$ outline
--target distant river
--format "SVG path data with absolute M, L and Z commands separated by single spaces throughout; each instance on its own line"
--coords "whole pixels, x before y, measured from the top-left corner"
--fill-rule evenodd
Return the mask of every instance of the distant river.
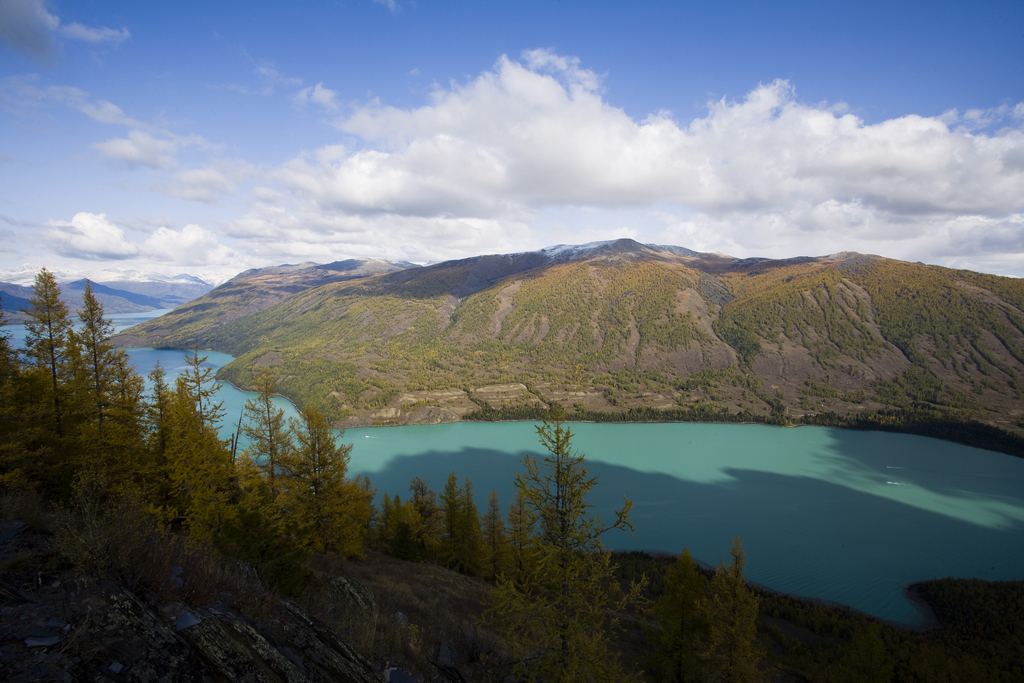
M 892 621 L 917 624 L 921 617 L 903 595 L 903 589 L 913 581 L 952 576 L 999 580 L 1024 579 L 1024 459 L 916 436 L 810 427 L 789 428 L 726 424 L 573 424 L 574 446 L 584 452 L 599 483 L 592 497 L 595 509 L 608 517 L 625 495 L 632 501 L 636 535 L 609 534 L 607 547 L 678 552 L 686 545 L 696 558 L 713 565 L 726 556 L 733 536 L 741 536 L 748 560 L 746 574 L 751 580 L 780 591 L 838 602 Z M 439 492 L 449 472 L 473 479 L 478 507 L 482 510 L 493 487 L 506 507 L 513 491 L 513 477 L 524 454 L 540 455 L 533 423 L 517 422 L 350 429 L 343 440 L 354 444 L 350 473 L 368 475 L 379 491 L 407 496 L 409 479 L 421 475 Z M 184 367 L 181 351 L 128 349 L 141 374 L 147 374 L 158 359 L 172 374 Z M 220 392 L 229 422 L 235 422 L 248 394 L 224 385 Z M 232 360 L 227 354 L 207 353 L 214 368 Z M 280 404 L 294 416 L 294 408 L 282 399 Z M 234 431 L 231 423 L 221 428 L 225 436 Z M 117 318 L 125 326 L 139 321 Z M 18 337 L 18 325 L 7 328 Z

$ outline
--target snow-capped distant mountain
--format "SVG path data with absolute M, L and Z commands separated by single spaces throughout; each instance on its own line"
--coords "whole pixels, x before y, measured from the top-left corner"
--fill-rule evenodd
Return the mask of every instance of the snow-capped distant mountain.
M 81 307 L 86 280 L 92 283 L 94 293 L 108 314 L 127 313 L 159 309 L 171 309 L 201 296 L 211 290 L 217 284 L 189 274 L 167 275 L 150 271 L 105 269 L 91 272 L 48 267 L 61 287 L 61 298 L 72 312 Z M 25 318 L 19 309 L 28 306 L 36 276 L 42 267 L 34 264 L 25 265 L 0 271 L 0 306 L 11 321 L 18 322 Z
M 580 245 L 569 245 L 561 244 L 539 250 L 549 261 L 560 262 L 588 259 L 597 256 L 613 257 L 617 255 L 630 255 L 635 256 L 648 255 L 658 252 L 667 252 L 678 256 L 699 257 L 701 253 L 682 247 L 667 245 L 641 244 L 629 238 L 622 238 L 613 240 L 597 241 Z
M 58 283 L 72 282 L 85 279 L 95 282 L 108 283 L 112 282 L 181 283 L 190 283 L 204 285 L 217 285 L 215 281 L 203 279 L 189 274 L 167 275 L 151 271 L 107 269 L 96 271 L 73 270 L 47 266 L 48 270 L 53 274 Z M 37 274 L 43 266 L 36 264 L 25 264 L 0 271 L 0 281 L 29 287 L 33 285 Z

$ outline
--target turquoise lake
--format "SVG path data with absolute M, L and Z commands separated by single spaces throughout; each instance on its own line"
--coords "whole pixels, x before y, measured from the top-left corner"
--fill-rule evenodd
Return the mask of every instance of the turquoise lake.
M 591 500 L 597 512 L 609 516 L 626 495 L 634 504 L 631 518 L 637 529 L 634 535 L 618 533 L 606 535 L 606 547 L 677 553 L 686 545 L 698 560 L 714 565 L 727 555 L 732 538 L 740 535 L 747 555 L 746 577 L 774 590 L 841 603 L 894 622 L 919 624 L 922 617 L 904 596 L 905 587 L 915 581 L 951 576 L 997 580 L 1024 579 L 1024 459 L 922 437 L 810 427 L 784 428 L 755 425 L 671 424 L 572 424 L 574 446 L 585 455 L 599 481 Z M 496 489 L 505 509 L 513 491 L 513 477 L 524 454 L 541 455 L 533 423 L 474 423 L 347 430 L 342 439 L 354 445 L 349 473 L 368 475 L 378 492 L 407 497 L 409 479 L 420 475 L 440 491 L 450 471 L 473 480 L 478 508 L 482 509 L 491 490 Z M 147 374 L 158 360 L 171 374 L 185 367 L 181 351 L 128 349 L 140 373 Z M 224 384 L 220 392 L 225 408 L 224 436 L 231 434 L 247 395 Z M 231 360 L 227 354 L 205 353 L 214 369 Z M 113 316 L 119 328 L 149 316 Z M 294 416 L 294 408 L 282 398 L 278 403 Z M 24 330 L 10 325 L 16 343 Z

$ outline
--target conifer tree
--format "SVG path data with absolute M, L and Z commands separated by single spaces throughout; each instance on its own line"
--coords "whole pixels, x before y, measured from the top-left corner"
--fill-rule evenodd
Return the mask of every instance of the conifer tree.
M 255 379 L 253 387 L 257 393 L 256 397 L 245 402 L 244 413 L 247 420 L 242 428 L 243 432 L 250 440 L 250 455 L 259 468 L 264 472 L 268 483 L 271 500 L 275 500 L 278 494 L 277 475 L 283 461 L 287 459 L 293 446 L 291 435 L 287 427 L 284 410 L 275 406 L 273 402 L 277 383 L 270 371 L 264 370 Z
M 628 518 L 631 504 L 627 499 L 612 525 L 604 526 L 599 516 L 592 514 L 587 496 L 596 484 L 596 478 L 589 476 L 583 455 L 571 450 L 571 430 L 564 425 L 565 411 L 556 405 L 549 420 L 537 428 L 538 436 L 550 453 L 541 462 L 528 455 L 523 461 L 526 472 L 516 474 L 516 488 L 522 492 L 525 505 L 539 522 L 532 540 L 537 559 L 524 568 L 524 577 L 517 583 L 503 576 L 492 593 L 487 616 L 496 625 L 511 649 L 521 657 L 516 672 L 525 680 L 567 683 L 628 680 L 627 676 L 608 648 L 606 630 L 609 608 L 623 604 L 614 602 L 608 590 L 614 583 L 614 567 L 599 538 L 610 529 L 632 529 Z M 635 585 L 625 600 L 638 597 L 641 586 Z
M 368 520 L 371 513 L 373 492 L 362 485 L 358 479 L 351 481 L 346 478 L 352 444 L 338 444 L 323 413 L 311 406 L 300 411 L 300 421 L 291 423 L 296 439 L 296 447 L 282 456 L 281 465 L 284 492 L 283 496 L 289 518 L 301 527 L 308 529 L 312 547 L 319 552 L 331 551 L 343 557 L 362 557 Z
M 10 336 L 4 329 L 7 319 L 0 307 L 0 491 L 24 488 L 30 485 L 31 481 L 27 470 L 32 460 L 24 442 L 22 413 L 19 395 L 25 389 L 17 354 L 10 342 Z
M 698 601 L 698 613 L 710 624 L 703 656 L 707 663 L 711 680 L 727 683 L 746 683 L 763 680 L 759 668 L 763 656 L 762 650 L 756 640 L 756 634 L 759 599 L 748 588 L 743 578 L 743 567 L 746 563 L 740 539 L 736 537 L 733 541 L 730 552 L 732 559 L 728 567 L 722 562 L 712 578 L 708 587 L 708 596 Z
M 127 354 L 121 350 L 111 350 L 107 355 L 106 377 L 103 381 L 106 391 L 106 408 L 105 425 L 100 433 L 105 462 L 91 464 L 96 467 L 110 470 L 114 480 L 140 485 L 145 485 L 149 469 L 144 440 L 146 409 L 144 394 L 145 386 L 143 378 L 137 373 Z
M 485 547 L 486 565 L 483 577 L 493 582 L 506 571 L 509 551 L 505 525 L 501 515 L 498 494 L 493 488 L 488 500 L 488 506 L 483 521 L 483 538 Z
M 146 406 L 147 433 L 149 440 L 149 446 L 156 462 L 163 462 L 166 455 L 169 421 L 169 406 L 171 398 L 171 392 L 166 382 L 166 371 L 158 361 L 149 375 L 151 387 L 151 397 Z
M 438 504 L 436 493 L 429 486 L 429 482 L 419 477 L 414 477 L 410 482 L 409 489 L 411 493 L 410 502 L 416 507 L 420 520 L 420 526 L 415 538 L 421 557 L 426 560 L 439 561 L 438 555 L 443 523 L 441 510 Z
M 522 490 L 517 487 L 513 500 L 510 504 L 507 518 L 508 522 L 508 537 L 510 558 L 506 577 L 514 583 L 520 584 L 524 581 L 527 573 L 527 568 L 533 566 L 535 559 L 532 537 L 536 524 L 536 516 L 526 503 L 526 499 Z
M 88 379 L 88 404 L 93 412 L 99 440 L 103 439 L 103 424 L 107 408 L 108 396 L 108 385 L 111 379 L 110 366 L 112 362 L 112 348 L 107 342 L 114 329 L 113 323 L 104 317 L 104 309 L 92 292 L 91 284 L 87 279 L 83 295 L 83 307 L 77 311 L 81 324 L 80 331 L 72 333 L 82 348 L 85 373 Z
M 217 428 L 222 411 L 221 403 L 213 401 L 216 389 L 211 370 L 203 367 L 206 357 L 200 357 L 194 349 L 192 355 L 185 357 L 187 370 L 177 376 L 168 409 L 169 426 L 166 449 L 167 471 L 166 475 L 170 501 L 168 516 L 186 525 L 191 535 L 211 541 L 235 513 L 229 502 L 234 491 L 230 453 L 225 442 L 219 438 Z
M 463 508 L 461 522 L 462 526 L 460 542 L 460 571 L 471 576 L 480 576 L 482 572 L 485 548 L 482 533 L 480 516 L 474 500 L 472 483 L 468 475 L 463 482 L 462 501 Z
M 698 610 L 698 604 L 705 596 L 705 580 L 698 572 L 689 550 L 684 548 L 679 558 L 667 572 L 664 578 L 665 591 L 652 606 L 651 612 L 656 616 L 660 629 L 655 640 L 663 675 L 661 679 L 671 683 L 703 680 L 703 662 L 701 654 L 708 635 L 708 624 L 706 619 Z
M 880 624 L 872 622 L 854 636 L 847 653 L 840 677 L 841 681 L 872 683 L 889 683 L 892 679 L 894 671 L 894 663 L 886 648 L 882 635 Z
M 64 416 L 62 408 L 63 388 L 67 372 L 66 362 L 68 349 L 68 334 L 73 328 L 66 306 L 60 298 L 60 289 L 53 275 L 43 267 L 36 276 L 29 309 L 21 309 L 31 317 L 26 322 L 26 355 L 35 365 L 49 376 L 49 401 L 52 405 L 52 424 L 57 438 L 64 436 Z
M 463 493 L 454 470 L 448 476 L 444 489 L 440 495 L 442 519 L 441 553 L 444 564 L 451 568 L 457 567 L 459 560 L 459 548 L 463 526 L 462 522 L 463 506 Z

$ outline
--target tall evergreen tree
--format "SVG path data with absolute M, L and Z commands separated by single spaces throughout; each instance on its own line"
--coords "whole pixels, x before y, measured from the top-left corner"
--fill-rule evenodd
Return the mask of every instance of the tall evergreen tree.
M 710 581 L 707 597 L 698 602 L 698 612 L 710 625 L 703 656 L 709 668 L 709 679 L 726 683 L 748 683 L 763 680 L 759 668 L 764 654 L 756 639 L 756 635 L 759 600 L 748 588 L 743 578 L 743 568 L 746 563 L 740 539 L 736 537 L 733 541 L 730 552 L 732 560 L 727 568 L 723 561 Z
M 528 568 L 534 565 L 536 553 L 535 554 L 532 538 L 536 525 L 536 513 L 527 505 L 525 496 L 522 490 L 517 487 L 513 500 L 510 504 L 507 517 L 508 537 L 510 556 L 506 578 L 516 584 L 521 584 L 526 578 Z
M 409 489 L 411 493 L 410 502 L 416 507 L 420 520 L 420 526 L 415 538 L 422 559 L 434 561 L 439 561 L 439 546 L 443 527 L 442 512 L 439 506 L 436 493 L 429 487 L 429 482 L 421 477 L 414 477 L 410 482 Z
M 474 500 L 472 483 L 468 475 L 464 481 L 462 493 L 462 513 L 460 521 L 461 526 L 459 542 L 459 555 L 458 570 L 473 577 L 482 575 L 485 548 L 482 533 L 480 516 Z
M 664 578 L 665 591 L 652 606 L 651 611 L 658 620 L 659 630 L 655 639 L 662 672 L 661 680 L 671 683 L 703 680 L 703 661 L 701 654 L 708 635 L 708 624 L 706 619 L 698 610 L 698 604 L 705 596 L 705 580 L 698 572 L 689 550 L 684 548 L 679 558 L 667 572 Z
M 7 319 L 0 307 L 0 491 L 27 487 L 30 483 L 29 469 L 32 459 L 26 447 L 23 431 L 24 425 L 22 405 L 19 394 L 23 394 L 25 387 L 16 350 L 12 347 L 9 334 L 4 329 L 7 323 Z
M 496 581 L 498 577 L 505 573 L 508 562 L 509 549 L 505 526 L 501 513 L 497 491 L 493 489 L 488 499 L 488 506 L 483 521 L 483 538 L 485 547 L 486 565 L 483 577 L 491 581 Z
M 196 349 L 185 357 L 187 369 L 176 377 L 168 411 L 169 424 L 166 453 L 169 500 L 168 517 L 184 524 L 193 536 L 211 540 L 235 513 L 229 503 L 234 493 L 233 472 L 228 446 L 218 435 L 219 420 L 223 413 L 220 403 L 213 400 L 217 389 L 211 369 L 202 367 L 207 357 L 200 357 Z
M 62 409 L 63 387 L 67 372 L 68 335 L 73 327 L 66 306 L 60 298 L 60 289 L 53 275 L 43 267 L 36 276 L 29 309 L 21 309 L 30 316 L 26 323 L 26 352 L 29 359 L 40 369 L 48 373 L 50 380 L 49 401 L 52 405 L 52 424 L 58 439 L 64 435 L 64 414 Z
M 443 562 L 447 567 L 454 568 L 459 565 L 459 549 L 463 527 L 462 521 L 463 509 L 463 493 L 454 470 L 448 476 L 444 489 L 440 495 L 442 519 L 441 553 Z
M 257 395 L 252 399 L 246 401 L 244 411 L 246 421 L 243 426 L 243 432 L 250 440 L 249 452 L 252 457 L 264 473 L 268 483 L 271 500 L 275 500 L 279 491 L 277 476 L 283 461 L 287 459 L 293 446 L 291 435 L 287 427 L 284 410 L 275 406 L 273 402 L 276 389 L 275 377 L 265 369 L 255 379 L 253 387 Z M 305 416 L 303 420 L 308 424 Z
M 94 296 L 90 282 L 87 279 L 83 295 L 83 307 L 77 311 L 81 323 L 80 330 L 72 333 L 82 347 L 85 373 L 88 379 L 88 404 L 93 412 L 96 428 L 101 442 L 103 438 L 103 424 L 108 406 L 109 383 L 111 379 L 110 365 L 114 362 L 113 349 L 107 342 L 114 329 L 113 323 L 105 318 L 103 306 Z
M 290 519 L 300 526 L 309 530 L 312 547 L 318 551 L 330 551 L 344 557 L 362 557 L 373 492 L 366 490 L 358 480 L 352 481 L 346 479 L 352 444 L 338 444 L 325 415 L 315 408 L 308 407 L 300 411 L 300 420 L 291 425 L 296 438 L 296 448 L 283 456 L 280 464 L 284 491 L 282 495 Z
M 556 406 L 549 421 L 537 428 L 538 436 L 550 453 L 541 462 L 528 455 L 523 461 L 526 472 L 517 474 L 516 487 L 540 525 L 532 541 L 537 556 L 519 583 L 503 577 L 491 595 L 491 605 L 487 614 L 519 657 L 518 673 L 524 680 L 567 683 L 628 680 L 627 676 L 609 650 L 606 633 L 609 608 L 618 605 L 610 595 L 609 586 L 616 584 L 609 553 L 601 546 L 600 537 L 610 529 L 633 529 L 629 522 L 630 501 L 626 500 L 614 523 L 604 527 L 599 516 L 592 514 L 587 496 L 596 484 L 584 463 L 584 456 L 571 449 L 571 430 L 564 425 L 565 412 Z M 635 585 L 628 598 L 637 598 L 640 588 Z

